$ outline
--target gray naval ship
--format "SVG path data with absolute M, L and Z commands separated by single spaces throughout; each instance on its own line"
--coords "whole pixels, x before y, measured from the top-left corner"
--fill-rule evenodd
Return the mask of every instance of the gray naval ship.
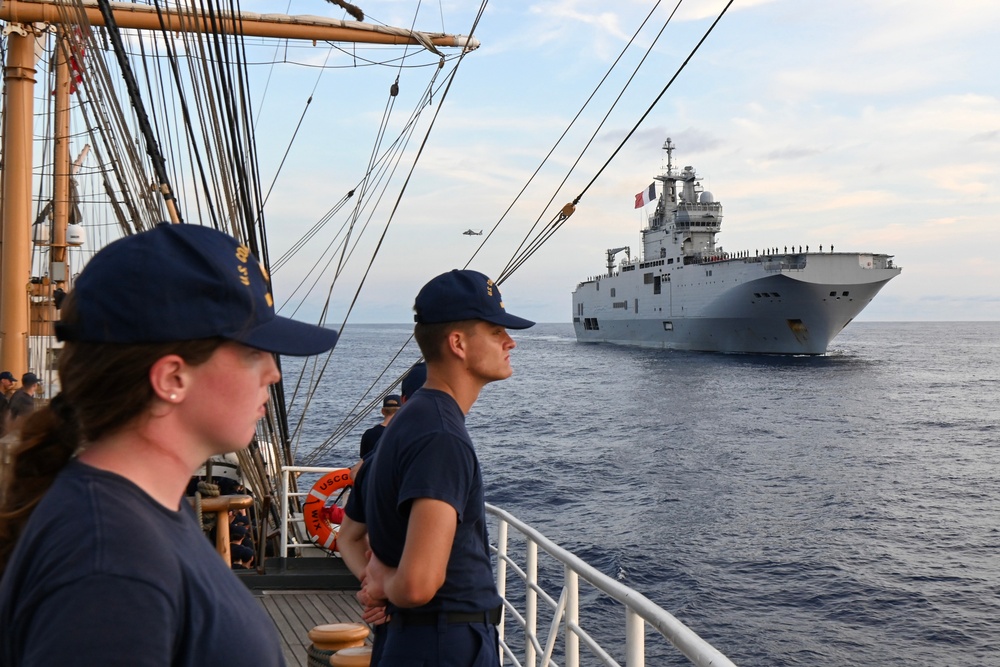
M 654 179 L 662 184 L 655 211 L 642 232 L 643 252 L 635 258 L 627 246 L 607 250 L 607 273 L 581 282 L 573 293 L 573 322 L 578 341 L 685 350 L 738 353 L 822 355 L 830 343 L 900 270 L 890 255 L 865 252 L 838 252 L 799 246 L 730 253 L 715 244 L 723 216 L 722 205 L 703 189 L 692 166 L 675 171 L 672 160 L 673 145 L 668 137 L 663 147 L 667 155 L 666 170 Z M 624 252 L 616 267 L 615 257 Z

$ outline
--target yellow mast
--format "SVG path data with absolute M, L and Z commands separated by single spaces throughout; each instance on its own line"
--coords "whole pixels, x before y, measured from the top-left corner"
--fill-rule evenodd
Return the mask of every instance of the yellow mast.
M 29 285 L 29 336 L 54 336 L 53 324 L 58 318 L 53 299 L 53 291 L 56 287 L 64 288 L 68 273 L 67 256 L 67 230 L 72 202 L 70 191 L 71 168 L 70 155 L 70 98 L 71 78 L 69 57 L 70 51 L 66 28 L 61 26 L 57 30 L 57 47 L 53 54 L 55 78 L 54 104 L 53 194 L 51 211 L 52 219 L 52 236 L 48 244 L 50 249 L 48 274 L 39 279 L 32 279 Z M 41 368 L 25 369 L 40 372 Z
M 8 22 L 8 56 L 4 74 L 4 105 L 2 195 L 0 209 L 0 370 L 9 370 L 17 376 L 27 371 L 31 259 L 31 212 L 34 70 L 34 30 L 31 24 L 42 23 L 61 25 L 85 21 L 93 25 L 105 25 L 96 0 L 85 0 L 71 4 L 54 3 L 49 0 L 0 0 L 0 21 Z M 310 16 L 218 12 L 216 22 L 226 34 L 290 39 L 398 45 L 415 44 L 437 53 L 437 46 L 475 50 L 480 44 L 475 38 L 435 33 L 424 33 L 398 28 Z M 156 8 L 152 6 L 112 2 L 115 20 L 120 28 L 162 30 L 177 32 L 215 32 L 209 22 L 196 12 Z M 69 211 L 69 129 L 57 122 L 57 131 L 66 141 L 56 140 L 54 214 L 56 221 L 52 247 L 53 279 L 65 280 L 66 227 Z M 57 71 L 57 100 L 65 93 L 63 109 L 68 120 L 69 90 L 68 49 L 60 44 Z M 41 323 L 33 333 L 48 335 L 48 326 Z M 38 296 L 51 296 L 52 284 L 43 290 Z
M 34 57 L 34 33 L 32 27 L 12 26 L 8 41 L 8 57 L 4 72 L 4 90 L 6 109 L 3 132 L 3 225 L 1 229 L 0 267 L 3 277 L 0 286 L 0 370 L 9 370 L 17 377 L 27 371 L 28 311 L 28 293 L 31 262 L 31 199 L 33 136 L 33 93 L 35 80 Z

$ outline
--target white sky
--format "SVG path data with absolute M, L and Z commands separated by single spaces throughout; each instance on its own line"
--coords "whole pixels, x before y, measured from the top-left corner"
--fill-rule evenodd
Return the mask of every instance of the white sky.
M 728 251 L 797 245 L 892 254 L 903 270 L 858 318 L 869 320 L 1000 320 L 1000 135 L 1000 4 L 992 0 L 962 0 L 944 4 L 927 0 L 808 2 L 800 0 L 737 0 L 634 136 L 585 196 L 567 224 L 502 287 L 509 311 L 543 322 L 569 322 L 570 294 L 580 280 L 603 270 L 606 248 L 627 245 L 637 252 L 642 219 L 632 199 L 660 171 L 664 138 L 674 139 L 676 164 L 694 166 L 726 212 L 719 241 Z M 465 58 L 350 320 L 357 322 L 408 322 L 415 291 L 434 274 L 464 265 L 483 237 L 462 236 L 464 229 L 491 229 L 653 6 L 655 2 L 578 0 L 493 2 L 475 33 L 484 46 Z M 719 0 L 686 0 L 551 208 L 546 204 L 675 4 L 663 3 L 624 60 L 542 172 L 471 266 L 496 276 L 537 217 L 548 221 L 556 209 L 577 195 L 674 74 L 725 3 Z M 396 69 L 361 68 L 323 73 L 306 120 L 266 208 L 273 258 L 289 246 L 362 177 Z M 329 321 L 339 324 L 405 175 L 402 168 L 337 284 Z M 478 2 L 452 0 L 440 6 L 425 3 L 415 27 L 455 33 L 468 33 Z M 410 26 L 413 1 L 371 0 L 358 3 L 373 20 Z M 399 128 L 429 77 L 429 70 L 404 71 L 392 127 Z M 262 111 L 262 171 L 267 182 L 288 138 L 275 129 L 271 147 Z M 309 91 L 292 94 L 275 82 L 265 103 L 280 101 L 283 117 L 297 119 Z M 275 273 L 279 302 L 308 270 L 305 257 Z M 333 5 L 295 0 L 289 13 L 343 15 Z M 317 294 L 298 318 L 317 313 L 324 295 Z M 318 70 L 303 75 L 310 89 Z M 421 128 L 439 108 L 437 97 Z

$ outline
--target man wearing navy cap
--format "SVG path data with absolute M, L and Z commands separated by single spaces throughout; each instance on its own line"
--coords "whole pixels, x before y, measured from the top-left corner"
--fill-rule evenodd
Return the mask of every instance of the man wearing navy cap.
M 13 374 L 9 371 L 0 372 L 0 437 L 3 436 L 6 430 L 6 425 L 8 409 L 8 396 L 12 391 L 13 386 L 16 382 Z
M 401 396 L 394 394 L 389 394 L 383 400 L 383 405 L 381 411 L 383 419 L 380 423 L 364 432 L 361 439 L 360 450 L 360 456 L 363 458 L 374 449 L 378 441 L 386 427 L 401 405 Z
M 12 393 L 13 387 L 16 383 L 16 380 L 13 374 L 9 371 L 0 372 L 0 396 L 7 398 Z
M 485 384 L 511 376 L 510 351 L 516 346 L 506 329 L 526 329 L 535 323 L 506 313 L 497 285 L 483 274 L 468 270 L 455 270 L 433 278 L 416 296 L 414 335 L 426 360 L 427 382 L 409 398 L 383 434 L 371 464 L 364 501 L 372 556 L 366 569 L 364 589 L 373 600 L 388 600 L 391 618 L 380 663 L 384 667 L 401 664 L 426 664 L 441 667 L 494 667 L 500 664 L 497 631 L 502 601 L 495 586 L 488 544 L 482 477 L 477 456 L 464 420 Z
M 35 394 L 39 384 L 39 379 L 33 372 L 28 372 L 22 375 L 21 382 L 21 387 L 15 391 L 9 400 L 9 422 L 12 427 L 36 409 L 35 408 L 34 393 Z

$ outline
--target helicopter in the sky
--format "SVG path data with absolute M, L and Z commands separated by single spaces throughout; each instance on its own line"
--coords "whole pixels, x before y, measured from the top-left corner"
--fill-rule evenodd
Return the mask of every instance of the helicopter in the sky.
M 474 236 L 483 234 L 483 230 L 475 231 L 471 228 L 462 233 L 464 234 L 462 235 Z

